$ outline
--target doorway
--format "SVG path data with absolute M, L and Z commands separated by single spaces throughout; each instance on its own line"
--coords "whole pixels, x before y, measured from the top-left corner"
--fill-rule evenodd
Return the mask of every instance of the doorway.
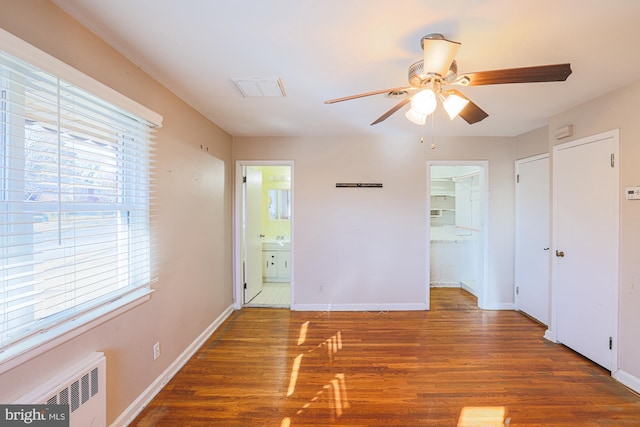
M 487 253 L 487 243 L 486 228 L 488 212 L 488 161 L 428 161 L 427 165 L 428 177 L 427 193 L 428 211 L 428 252 L 427 275 L 430 289 L 434 287 L 458 287 L 477 297 L 479 307 L 484 308 L 486 299 Z
M 293 274 L 292 255 L 293 241 L 292 237 L 293 209 L 293 162 L 263 162 L 240 161 L 236 163 L 236 207 L 235 244 L 234 295 L 235 307 L 239 308 L 245 306 L 287 308 L 291 307 L 293 291 L 292 280 Z

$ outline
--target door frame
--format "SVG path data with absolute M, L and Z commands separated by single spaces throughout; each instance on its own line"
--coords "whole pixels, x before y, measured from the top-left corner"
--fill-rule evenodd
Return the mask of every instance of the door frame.
M 428 160 L 426 164 L 426 193 L 427 215 L 426 240 L 427 244 L 426 257 L 426 283 L 427 287 L 426 298 L 426 305 L 430 308 L 430 292 L 431 288 L 430 283 L 431 261 L 431 221 L 429 213 L 431 208 L 431 166 L 475 166 L 481 168 L 482 172 L 480 176 L 481 200 L 481 213 L 482 229 L 480 233 L 480 242 L 479 247 L 480 257 L 477 287 L 478 308 L 486 309 L 489 300 L 488 293 L 488 275 L 489 269 L 488 265 L 489 208 L 489 162 L 486 160 Z
M 616 249 L 615 253 L 617 269 L 613 272 L 613 279 L 615 284 L 612 297 L 615 302 L 615 312 L 613 316 L 612 334 L 614 338 L 611 370 L 612 375 L 618 370 L 619 326 L 619 290 L 620 286 L 619 277 L 619 269 L 620 255 L 619 251 L 620 229 L 620 184 L 619 129 L 605 132 L 553 146 L 552 169 L 552 213 L 551 220 L 552 240 L 551 253 L 553 254 L 558 247 L 557 238 L 558 234 L 556 214 L 558 208 L 557 187 L 557 152 L 563 150 L 612 138 L 614 143 L 613 152 L 614 160 L 618 166 L 618 172 L 615 176 L 612 190 L 617 194 L 615 206 L 613 206 L 615 222 L 614 245 Z M 543 337 L 555 343 L 560 343 L 558 339 L 557 326 L 558 317 L 556 297 L 554 290 L 557 285 L 556 269 L 557 257 L 551 256 L 551 288 L 550 325 Z
M 294 303 L 294 221 L 295 215 L 294 164 L 294 160 L 236 160 L 235 165 L 235 180 L 233 224 L 233 303 L 234 309 L 241 309 L 243 306 L 243 264 L 242 244 L 244 236 L 242 228 L 243 220 L 242 216 L 244 207 L 243 186 L 243 169 L 247 166 L 259 167 L 264 166 L 289 166 L 291 171 L 291 210 L 290 229 L 291 267 L 290 272 L 291 276 L 290 283 L 290 308 Z

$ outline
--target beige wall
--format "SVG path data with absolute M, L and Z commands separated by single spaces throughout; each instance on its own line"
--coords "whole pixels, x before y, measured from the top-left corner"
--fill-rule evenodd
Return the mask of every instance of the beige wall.
M 548 132 L 548 127 L 545 126 L 523 134 L 516 137 L 515 140 L 515 159 L 519 160 L 538 155 L 549 153 Z
M 619 282 L 620 311 L 619 322 L 619 368 L 636 379 L 636 387 L 640 387 L 640 290 L 640 262 L 638 262 L 640 251 L 640 202 L 626 200 L 623 191 L 625 187 L 640 185 L 640 168 L 637 163 L 640 159 L 640 123 L 637 112 L 637 100 L 640 95 L 640 80 L 623 88 L 610 93 L 550 118 L 548 129 L 549 150 L 551 154 L 553 145 L 563 143 L 615 129 L 620 129 L 620 259 Z M 556 130 L 570 124 L 574 126 L 574 136 L 556 142 L 554 136 Z
M 455 138 L 439 139 L 435 150 L 419 142 L 419 138 L 378 137 L 288 138 L 234 138 L 234 159 L 239 160 L 294 160 L 293 195 L 294 200 L 293 239 L 294 304 L 306 308 L 331 304 L 332 308 L 355 308 L 359 306 L 379 304 L 386 307 L 410 308 L 426 302 L 427 219 L 426 208 L 427 160 L 488 160 L 490 187 L 489 291 L 487 305 L 494 307 L 513 306 L 514 155 L 512 138 Z M 378 182 L 384 184 L 382 189 L 340 189 L 335 187 L 336 182 Z
M 183 102 L 47 0 L 0 0 L 0 27 L 6 30 L 164 116 L 163 128 L 157 132 L 156 192 L 157 204 L 153 209 L 154 227 L 157 243 L 159 280 L 149 301 L 98 327 L 0 376 L 0 402 L 9 403 L 55 373 L 54 367 L 73 362 L 94 351 L 104 351 L 107 356 L 107 422 L 111 423 L 232 303 L 231 216 L 232 149 L 231 137 Z M 160 340 L 162 355 L 156 362 L 152 360 L 152 345 Z

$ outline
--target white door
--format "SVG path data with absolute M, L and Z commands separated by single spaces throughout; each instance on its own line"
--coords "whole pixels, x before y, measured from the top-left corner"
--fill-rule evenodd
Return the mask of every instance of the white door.
M 262 241 L 261 237 L 262 225 L 262 173 L 259 167 L 246 167 L 245 203 L 244 207 L 245 225 L 245 277 L 244 302 L 245 304 L 252 300 L 262 289 Z
M 553 300 L 555 314 L 554 325 L 557 340 L 609 370 L 617 369 L 616 348 L 618 305 L 618 212 L 619 208 L 618 167 L 618 130 L 554 147 L 554 201 L 553 228 L 554 232 L 553 259 Z
M 516 161 L 516 281 L 516 296 L 517 308 L 546 325 L 549 325 L 549 275 L 550 231 L 549 227 L 550 219 L 549 162 L 548 155 L 544 155 Z

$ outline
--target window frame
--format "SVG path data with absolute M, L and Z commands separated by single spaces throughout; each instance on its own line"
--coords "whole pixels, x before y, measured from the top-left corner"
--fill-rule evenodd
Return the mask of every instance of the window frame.
M 60 323 L 43 332 L 36 334 L 10 345 L 0 353 L 0 374 L 9 370 L 35 357 L 96 327 L 149 300 L 153 290 L 149 284 L 114 300 L 108 300 L 96 308 Z M 56 76 L 65 81 L 75 85 L 92 94 L 140 117 L 159 129 L 162 123 L 162 116 L 130 99 L 35 47 L 0 28 L 0 50 Z M 118 210 L 131 202 L 126 202 L 118 205 Z M 148 227 L 151 234 L 151 222 L 149 217 Z M 153 260 L 149 261 L 153 270 Z M 154 279 L 154 270 L 150 277 Z

